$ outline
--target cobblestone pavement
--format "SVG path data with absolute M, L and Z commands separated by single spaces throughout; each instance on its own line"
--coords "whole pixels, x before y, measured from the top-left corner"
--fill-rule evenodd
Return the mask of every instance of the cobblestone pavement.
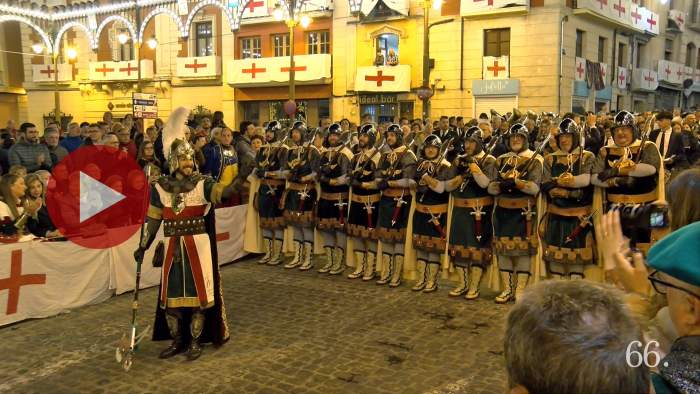
M 436 294 L 417 294 L 410 291 L 408 282 L 398 289 L 309 272 L 287 271 L 280 267 L 260 266 L 249 260 L 223 267 L 222 274 L 232 339 L 218 350 L 208 346 L 199 360 L 188 363 L 183 356 L 161 361 L 156 356 L 168 344 L 145 339 L 130 371 L 124 372 L 114 358 L 115 346 L 129 324 L 131 294 L 125 294 L 98 305 L 84 307 L 56 317 L 24 322 L 0 329 L 0 392 L 25 393 L 208 393 L 493 393 L 503 392 L 504 376 L 501 341 L 503 320 L 508 307 L 493 304 L 493 293 L 473 302 L 448 298 L 449 284 L 445 283 Z M 143 290 L 139 322 L 142 327 L 151 323 L 156 289 Z

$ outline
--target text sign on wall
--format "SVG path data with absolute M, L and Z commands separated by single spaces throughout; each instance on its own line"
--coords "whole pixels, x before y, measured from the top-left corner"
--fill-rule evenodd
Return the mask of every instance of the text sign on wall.
M 135 118 L 152 119 L 157 119 L 157 99 L 155 94 L 133 93 L 132 99 L 133 103 L 133 114 Z
M 472 83 L 473 96 L 513 96 L 519 94 L 519 79 L 503 79 L 501 80 L 473 80 Z
M 385 95 L 381 94 L 379 95 L 359 95 L 359 104 L 382 104 L 397 103 L 397 95 Z

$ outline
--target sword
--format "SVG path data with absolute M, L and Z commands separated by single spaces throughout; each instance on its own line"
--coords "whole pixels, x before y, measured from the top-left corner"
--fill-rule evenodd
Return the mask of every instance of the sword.
M 401 211 L 401 206 L 408 203 L 403 199 L 403 197 L 405 192 L 403 190 L 401 194 L 398 198 L 394 198 L 394 201 L 396 201 L 396 205 L 393 212 L 391 223 L 392 227 L 394 226 L 397 221 L 399 215 Z
M 441 240 L 442 239 L 443 240 L 446 238 L 444 230 L 441 225 L 439 218 L 439 216 L 435 216 L 432 212 L 429 211 L 430 219 L 427 221 L 432 224 L 437 231 L 439 232 Z
M 344 225 L 345 220 L 344 213 L 344 206 L 349 204 L 343 202 L 342 195 L 339 198 L 338 202 L 333 205 L 339 207 L 339 220 L 342 226 L 343 223 Z
M 475 224 L 476 238 L 479 243 L 481 241 L 482 235 L 481 218 L 484 213 L 483 206 L 479 203 L 477 203 L 470 215 L 473 215 L 475 219 Z
M 311 195 L 307 192 L 308 184 L 304 184 L 304 188 L 299 194 L 299 202 L 297 214 L 299 216 L 301 215 L 303 211 L 304 203 L 305 199 Z
M 579 224 L 571 232 L 565 239 L 565 243 L 569 243 L 574 241 L 580 234 L 591 222 L 591 218 L 595 215 L 596 211 L 594 211 L 587 215 L 583 215 L 579 217 Z
M 368 200 L 364 202 L 364 209 L 367 213 L 367 228 L 372 229 L 373 229 L 372 224 L 372 215 L 373 209 L 372 204 L 369 200 L 369 198 L 366 199 Z
M 521 215 L 525 216 L 526 222 L 526 236 L 530 236 L 531 235 L 532 225 L 532 217 L 537 213 L 532 210 L 531 203 L 531 202 L 528 198 L 527 204 L 527 208 L 522 211 Z

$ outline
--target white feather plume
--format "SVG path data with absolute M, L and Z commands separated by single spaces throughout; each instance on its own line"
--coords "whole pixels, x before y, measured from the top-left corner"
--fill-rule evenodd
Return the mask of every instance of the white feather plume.
M 162 131 L 163 141 L 163 152 L 166 159 L 169 157 L 171 146 L 173 142 L 177 139 L 185 141 L 186 139 L 186 135 L 185 131 L 188 126 L 186 124 L 190 111 L 190 110 L 184 107 L 178 107 L 172 112 L 164 126 Z

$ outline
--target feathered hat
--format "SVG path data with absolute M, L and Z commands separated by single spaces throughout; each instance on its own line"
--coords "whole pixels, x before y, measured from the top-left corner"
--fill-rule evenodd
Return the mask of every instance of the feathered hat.
M 163 128 L 162 134 L 163 138 L 163 152 L 168 162 L 171 174 L 178 169 L 178 154 L 193 155 L 194 151 L 186 137 L 186 130 L 188 127 L 186 124 L 190 110 L 184 107 L 178 107 L 172 112 Z

